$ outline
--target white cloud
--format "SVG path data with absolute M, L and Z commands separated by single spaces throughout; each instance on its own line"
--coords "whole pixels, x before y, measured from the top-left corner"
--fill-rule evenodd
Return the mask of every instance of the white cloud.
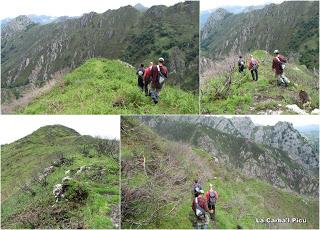
M 247 6 L 262 5 L 270 3 L 280 3 L 284 1 L 285 0 L 254 0 L 256 1 L 248 0 L 240 0 L 242 1 L 236 0 L 230 0 L 226 1 L 218 0 L 201 0 L 200 3 L 200 9 L 201 11 L 206 10 L 214 9 L 222 7 L 233 6 Z
M 94 11 L 98 13 L 102 13 L 110 9 L 117 9 L 122 6 L 130 5 L 134 5 L 140 3 L 147 7 L 150 7 L 154 5 L 165 5 L 170 6 L 183 1 L 181 0 L 160 0 L 162 1 L 154 0 L 119 0 L 115 1 L 109 0 L 22 0 L 10 0 L 8 1 L 2 1 L 0 12 L 0 18 L 2 19 L 8 17 L 15 17 L 21 15 L 35 14 L 39 15 L 56 16 L 79 16 L 85 13 L 89 12 Z
M 74 129 L 82 135 L 86 135 L 97 136 L 104 138 L 113 139 L 115 138 L 119 140 L 120 138 L 120 116 L 112 115 L 107 115 L 39 115 L 0 115 L 0 125 L 1 129 L 0 136 L 0 144 L 10 143 L 32 133 L 34 131 L 43 126 L 50 125 L 59 124 Z

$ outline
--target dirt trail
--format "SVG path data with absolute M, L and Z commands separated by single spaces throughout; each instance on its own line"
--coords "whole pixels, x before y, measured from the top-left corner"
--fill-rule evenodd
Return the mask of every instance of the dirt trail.
M 5 103 L 1 105 L 1 113 L 4 114 L 15 114 L 18 109 L 26 106 L 35 98 L 45 93 L 50 91 L 63 77 L 63 76 L 69 71 L 65 69 L 55 73 L 50 80 L 47 81 L 44 86 L 40 87 L 32 86 L 28 87 L 25 91 L 21 92 L 22 97 L 15 99 L 9 103 Z

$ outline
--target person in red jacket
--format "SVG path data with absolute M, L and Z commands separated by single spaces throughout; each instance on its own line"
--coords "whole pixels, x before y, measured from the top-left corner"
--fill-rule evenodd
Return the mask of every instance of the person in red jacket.
M 208 193 L 207 191 L 206 194 L 206 198 L 208 206 L 208 208 L 210 211 L 210 216 L 213 221 L 215 220 L 215 206 L 218 199 L 218 192 L 214 189 L 212 184 L 210 184 L 209 189 Z
M 278 50 L 275 50 L 274 53 L 275 56 L 274 56 L 272 64 L 272 68 L 275 73 L 275 74 L 276 79 L 277 77 L 278 85 L 281 85 L 288 86 L 288 85 L 290 82 L 287 77 L 285 77 L 284 73 L 285 63 L 287 62 L 286 58 L 282 55 L 280 54 Z
M 259 64 L 258 60 L 253 57 L 253 55 L 250 55 L 250 58 L 248 62 L 248 68 L 251 72 L 252 77 L 254 81 L 257 81 L 258 79 L 258 70 Z
M 163 87 L 165 80 L 168 76 L 168 70 L 164 65 L 164 60 L 163 58 L 159 58 L 159 60 L 158 65 L 154 65 L 151 70 L 151 97 L 154 103 L 156 104 L 158 103 L 159 97 L 160 92 Z
M 153 64 L 153 62 L 150 62 L 149 66 L 145 69 L 143 81 L 144 83 L 145 96 L 150 96 L 150 95 L 149 91 L 148 86 L 151 80 L 151 71 Z
M 203 225 L 203 229 L 207 229 L 209 221 L 209 216 L 208 212 L 210 212 L 207 205 L 207 201 L 204 195 L 204 191 L 202 190 L 200 190 L 198 196 L 194 198 L 192 205 L 192 208 L 197 218 L 197 225 L 198 229 L 201 229 Z

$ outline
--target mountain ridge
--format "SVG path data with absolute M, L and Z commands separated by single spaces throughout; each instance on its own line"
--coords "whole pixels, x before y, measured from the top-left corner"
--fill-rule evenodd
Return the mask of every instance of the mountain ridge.
M 201 50 L 204 56 L 216 59 L 224 55 L 235 54 L 240 55 L 258 49 L 263 49 L 272 52 L 276 49 L 288 56 L 297 60 L 302 64 L 304 64 L 310 69 L 315 68 L 319 70 L 318 60 L 317 55 L 312 55 L 318 53 L 318 26 L 317 19 L 319 15 L 319 5 L 315 2 L 284 2 L 278 5 L 274 4 L 267 5 L 262 9 L 256 10 L 248 13 L 234 14 L 227 17 L 222 22 L 220 26 L 213 27 L 210 23 L 216 25 L 208 20 L 207 25 L 201 31 Z
M 193 133 L 197 128 L 176 123 L 166 128 L 166 134 L 172 134 L 170 137 L 162 134 L 145 123 L 140 118 L 124 117 L 121 121 L 121 135 L 122 139 L 121 152 L 121 172 L 122 178 L 121 183 L 122 201 L 121 205 L 122 211 L 122 228 L 154 228 L 161 229 L 178 228 L 185 229 L 196 228 L 195 215 L 191 208 L 191 201 L 194 197 L 190 191 L 195 178 L 197 178 L 206 192 L 211 183 L 219 194 L 219 198 L 216 205 L 216 217 L 214 222 L 210 221 L 208 228 L 231 229 L 237 226 L 256 229 L 265 228 L 299 228 L 304 227 L 290 224 L 285 225 L 277 223 L 269 224 L 256 223 L 255 218 L 266 216 L 276 218 L 281 215 L 296 216 L 293 212 L 306 215 L 317 212 L 308 218 L 310 227 L 318 227 L 318 201 L 316 197 L 302 195 L 277 188 L 262 180 L 257 178 L 258 174 L 248 178 L 237 166 L 229 167 L 225 162 L 223 157 L 218 154 L 212 156 L 212 152 L 208 152 L 200 146 L 196 147 L 192 140 Z M 223 139 L 229 136 L 218 131 L 216 135 Z M 177 137 L 185 135 L 192 138 L 179 141 Z M 304 212 L 295 208 L 299 202 L 302 209 L 306 208 Z M 176 127 L 180 132 L 172 132 Z M 232 138 L 226 141 L 232 144 Z M 239 159 L 238 164 L 245 163 Z M 151 215 L 155 218 L 145 218 Z M 174 215 L 167 215 L 174 212 Z
M 93 12 L 85 14 L 81 17 L 60 22 L 33 26 L 27 30 L 19 32 L 11 39 L 6 39 L 2 33 L 2 68 L 1 72 L 3 89 L 2 102 L 13 100 L 12 92 L 17 91 L 22 94 L 24 88 L 31 85 L 37 87 L 43 85 L 46 81 L 56 77 L 62 70 L 70 71 L 82 64 L 85 60 L 95 57 L 103 57 L 111 59 L 121 59 L 133 65 L 137 66 L 141 63 L 157 62 L 159 57 L 165 58 L 165 65 L 169 67 L 170 74 L 169 83 L 185 90 L 198 92 L 196 75 L 198 71 L 198 58 L 192 55 L 198 50 L 198 34 L 185 25 L 197 25 L 198 12 L 199 2 L 183 2 L 170 7 L 160 6 L 153 6 L 143 14 L 131 6 L 125 6 L 115 10 L 108 10 L 100 15 Z M 164 31 L 154 26 L 155 21 Z M 149 33 L 149 37 L 143 36 L 142 33 Z M 143 21 L 145 28 L 139 26 Z M 184 36 L 176 36 L 177 32 Z
M 120 213 L 118 205 L 119 199 L 119 141 L 95 138 L 87 135 L 82 136 L 73 129 L 60 125 L 49 125 L 40 128 L 34 132 L 12 143 L 1 146 L 1 227 L 16 229 L 21 228 L 28 229 L 37 228 L 42 229 L 49 228 L 119 228 L 119 222 L 116 216 Z M 62 189 L 63 196 L 56 195 L 58 188 Z
M 147 118 L 143 119 L 150 127 L 159 127 L 162 122 L 166 123 L 166 120 L 171 120 L 183 121 L 191 123 L 205 125 L 209 127 L 234 136 L 244 138 L 252 141 L 256 143 L 279 149 L 288 153 L 291 159 L 298 162 L 303 167 L 316 173 L 318 168 L 319 159 L 317 153 L 317 149 L 314 149 L 312 145 L 295 129 L 291 123 L 279 121 L 275 126 L 255 126 L 249 117 L 234 117 L 230 119 L 222 117 L 216 117 L 212 116 L 206 117 L 194 116 L 196 117 L 187 116 L 181 117 L 172 116 L 161 119 L 155 119 L 149 118 L 149 122 Z

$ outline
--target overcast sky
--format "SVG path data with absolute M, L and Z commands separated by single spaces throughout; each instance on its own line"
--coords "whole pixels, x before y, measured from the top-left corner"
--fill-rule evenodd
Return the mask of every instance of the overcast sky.
M 41 127 L 48 125 L 52 125 L 59 124 L 74 129 L 82 135 L 86 135 L 97 136 L 104 138 L 111 139 L 120 139 L 120 116 L 108 116 L 110 115 L 102 116 L 95 115 L 89 116 L 85 116 L 79 115 L 75 116 L 71 115 L 26 115 L 0 115 L 0 125 L 1 129 L 0 136 L 0 144 L 5 144 L 10 143 L 23 137 L 31 133 Z
M 282 121 L 286 121 L 292 123 L 294 127 L 302 126 L 318 124 L 319 126 L 319 116 L 313 115 L 312 116 L 308 115 L 264 115 L 266 116 L 260 115 L 251 115 L 246 117 L 250 117 L 252 121 L 256 124 L 263 125 L 275 125 L 277 122 Z M 223 116 L 229 118 L 234 117 L 233 115 L 229 115 L 227 116 Z M 247 115 L 243 115 L 244 118 Z
M 85 13 L 89 12 L 94 11 L 98 13 L 102 13 L 110 9 L 117 9 L 123 6 L 130 5 L 134 6 L 135 4 L 140 3 L 147 7 L 150 7 L 154 5 L 165 5 L 170 6 L 183 1 L 183 0 L 120 0 L 9 0 L 7 1 L 2 1 L 0 12 L 0 19 L 8 17 L 15 17 L 21 15 L 26 15 L 31 14 L 53 16 L 79 16 Z
M 200 9 L 201 11 L 206 10 L 214 9 L 218 8 L 222 8 L 228 6 L 240 6 L 238 5 L 244 6 L 263 5 L 269 3 L 280 3 L 284 1 L 282 0 L 253 0 L 255 1 L 249 0 L 201 0 L 200 3 Z

